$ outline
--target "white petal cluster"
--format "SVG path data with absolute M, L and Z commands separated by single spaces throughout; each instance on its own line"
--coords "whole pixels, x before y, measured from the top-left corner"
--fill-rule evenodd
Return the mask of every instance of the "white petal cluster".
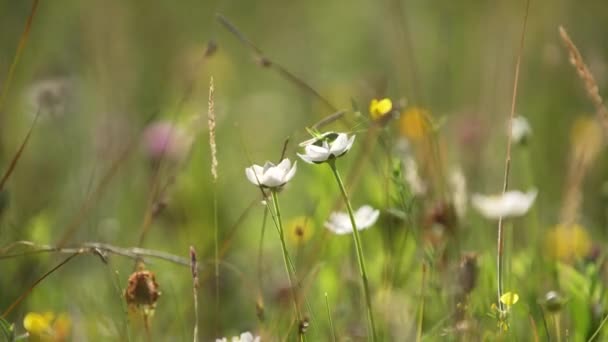
M 350 137 L 345 133 L 327 132 L 318 137 L 311 139 L 300 144 L 300 146 L 304 147 L 304 154 L 297 154 L 304 161 L 311 164 L 317 164 L 325 162 L 332 158 L 337 158 L 343 155 L 350 150 L 354 142 L 355 137 L 354 135 Z
M 409 186 L 411 191 L 415 195 L 425 195 L 427 191 L 427 187 L 425 182 L 423 181 L 418 172 L 418 167 L 416 162 L 413 158 L 409 156 L 405 158 L 404 163 L 405 175 L 404 173 L 405 180 Z
M 514 117 L 511 124 L 511 134 L 513 143 L 518 144 L 525 142 L 526 139 L 532 135 L 532 130 L 530 125 L 526 118 L 518 115 L 519 116 Z
M 353 228 L 348 213 L 344 212 L 333 212 L 330 216 L 328 221 L 325 222 L 325 227 L 334 233 L 340 235 L 348 234 L 353 232 Z M 358 230 L 363 230 L 369 228 L 377 221 L 380 211 L 368 205 L 364 205 L 357 210 L 354 214 L 355 222 Z
M 254 165 L 245 169 L 246 175 L 249 181 L 255 185 L 267 188 L 280 188 L 292 179 L 296 172 L 296 161 L 292 165 L 290 160 L 286 158 L 281 161 L 277 166 L 271 162 L 266 162 L 264 166 Z
M 250 332 L 245 332 L 240 335 L 241 336 L 236 336 L 232 337 L 229 341 L 227 337 L 216 339 L 216 342 L 260 342 L 261 340 L 259 336 L 254 337 Z
M 508 191 L 501 195 L 491 196 L 476 194 L 472 195 L 472 204 L 480 213 L 480 214 L 489 219 L 497 219 L 501 217 L 505 218 L 522 216 L 527 213 L 535 201 L 537 194 L 537 190 L 531 190 L 526 193 L 519 191 Z
M 451 172 L 449 180 L 452 193 L 452 200 L 456 213 L 458 217 L 463 218 L 466 214 L 468 202 L 467 184 L 465 176 L 463 172 L 460 168 L 456 168 Z

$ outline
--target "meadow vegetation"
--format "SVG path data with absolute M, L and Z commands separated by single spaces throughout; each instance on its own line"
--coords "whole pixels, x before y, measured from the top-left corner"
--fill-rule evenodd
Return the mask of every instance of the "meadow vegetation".
M 458 1 L 300 1 L 126 1 L 121 0 L 0 1 L 0 323 L 0 341 L 602 341 L 608 339 L 608 232 L 608 160 L 605 153 L 608 113 L 602 97 L 608 87 L 608 5 L 603 1 Z

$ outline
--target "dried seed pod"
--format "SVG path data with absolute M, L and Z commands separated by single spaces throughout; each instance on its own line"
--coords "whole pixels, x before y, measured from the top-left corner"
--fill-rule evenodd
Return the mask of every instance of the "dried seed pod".
M 477 253 L 470 252 L 462 254 L 461 260 L 459 266 L 458 279 L 461 292 L 464 296 L 470 294 L 476 285 L 478 273 L 478 268 L 477 261 L 478 257 Z
M 134 272 L 129 276 L 127 288 L 124 295 L 128 305 L 137 308 L 142 307 L 145 309 L 154 309 L 157 301 L 161 293 L 159 290 L 159 286 L 156 280 L 153 272 L 146 270 L 139 270 Z

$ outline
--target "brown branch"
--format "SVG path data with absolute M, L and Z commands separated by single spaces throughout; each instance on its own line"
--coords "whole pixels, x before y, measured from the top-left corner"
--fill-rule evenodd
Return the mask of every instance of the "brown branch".
M 328 99 L 324 97 L 316 90 L 302 79 L 298 77 L 281 65 L 264 55 L 263 51 L 259 48 L 249 39 L 233 24 L 221 14 L 217 13 L 216 17 L 221 24 L 229 31 L 233 34 L 245 45 L 253 52 L 254 56 L 259 62 L 262 67 L 270 68 L 276 71 L 281 76 L 295 85 L 302 90 L 312 95 L 322 103 L 333 113 L 338 112 L 338 110 Z
M 76 256 L 80 255 L 80 251 L 77 251 L 53 268 L 47 272 L 39 278 L 24 292 L 8 307 L 0 317 L 5 318 L 13 311 L 15 307 L 25 299 L 33 290 L 37 285 L 50 275 L 68 262 Z
M 24 30 L 21 35 L 16 51 L 15 55 L 10 66 L 7 77 L 0 91 L 0 110 L 4 102 L 9 88 L 15 71 L 19 61 L 22 53 L 27 43 L 35 15 L 39 4 L 39 0 L 34 0 L 32 4 L 31 10 L 26 22 Z

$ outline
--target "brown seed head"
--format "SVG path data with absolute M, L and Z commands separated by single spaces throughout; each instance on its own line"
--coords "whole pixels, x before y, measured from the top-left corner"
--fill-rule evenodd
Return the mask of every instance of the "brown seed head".
M 161 293 L 159 290 L 159 286 L 156 280 L 153 272 L 146 270 L 140 270 L 131 274 L 128 280 L 128 286 L 125 292 L 125 298 L 129 306 L 145 306 L 153 308 L 155 305 Z

